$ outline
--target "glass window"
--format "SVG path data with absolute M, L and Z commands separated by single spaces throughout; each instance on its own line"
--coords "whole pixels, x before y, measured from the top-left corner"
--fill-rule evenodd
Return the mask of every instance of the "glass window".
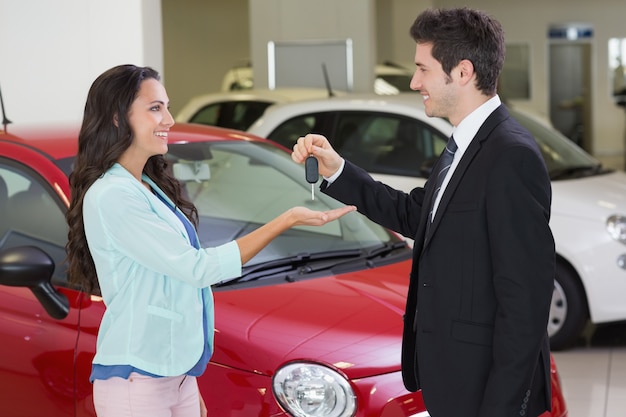
M 412 75 L 410 74 L 404 75 L 386 74 L 377 76 L 375 80 L 375 92 L 379 94 L 385 93 L 388 94 L 395 94 L 399 92 L 411 92 L 410 83 L 411 83 Z
M 259 101 L 229 101 L 227 102 L 214 103 L 204 107 L 191 117 L 190 122 L 240 130 L 246 130 L 263 114 L 265 110 L 271 103 Z
M 50 255 L 55 262 L 56 266 L 53 278 L 53 284 L 64 284 L 66 280 L 64 261 L 68 229 L 65 220 L 65 212 L 63 207 L 47 185 L 44 186 L 39 177 L 26 168 L 5 164 L 0 161 L 0 248 L 7 248 L 28 245 L 38 246 Z
M 609 66 L 612 76 L 612 90 L 611 92 L 613 96 L 626 96 L 626 38 L 613 38 L 609 40 Z
M 333 144 L 339 153 L 347 159 L 369 172 L 377 173 L 417 177 L 421 176 L 420 169 L 422 164 L 438 156 L 446 145 L 447 138 L 431 127 L 414 119 L 386 113 L 356 112 L 345 112 L 338 115 L 337 132 L 333 140 Z
M 600 173 L 595 170 L 601 166 L 598 161 L 555 129 L 530 115 L 521 111 L 509 108 L 510 114 L 533 135 L 538 144 L 548 170 L 552 179 L 560 179 L 564 173 L 579 175 L 586 169 L 592 169 L 586 174 Z
M 414 119 L 393 114 L 361 111 L 332 112 L 309 114 L 293 118 L 283 123 L 267 137 L 291 149 L 299 137 L 310 132 L 325 134 L 339 154 L 369 172 L 375 173 L 421 177 L 420 168 L 426 162 L 438 156 L 446 146 L 447 138 L 438 131 L 429 126 Z M 334 118 L 334 126 L 329 132 L 327 127 Z
M 167 156 L 188 197 L 197 207 L 200 217 L 198 234 L 203 247 L 219 245 L 249 233 L 292 207 L 303 206 L 322 211 L 341 206 L 339 202 L 319 192 L 315 193 L 315 199 L 311 201 L 311 185 L 305 181 L 304 167 L 293 163 L 288 153 L 276 147 L 242 142 L 223 143 L 190 143 L 170 146 Z M 360 214 L 351 213 L 335 221 L 320 227 L 298 226 L 287 231 L 273 241 L 247 265 L 251 265 L 301 254 L 325 253 L 331 251 L 361 249 L 383 244 L 393 238 L 389 233 Z
M 295 117 L 286 121 L 280 125 L 272 132 L 268 136 L 268 138 L 290 149 L 292 149 L 299 137 L 303 136 L 309 133 L 322 133 L 315 128 L 322 124 L 321 120 L 323 116 L 320 114 L 309 114 L 307 115 Z

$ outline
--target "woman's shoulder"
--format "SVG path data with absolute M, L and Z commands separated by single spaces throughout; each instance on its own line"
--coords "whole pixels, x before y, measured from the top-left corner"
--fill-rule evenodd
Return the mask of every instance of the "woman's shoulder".
M 116 165 L 114 165 L 92 184 L 85 195 L 85 199 L 100 199 L 104 198 L 109 199 L 114 199 L 127 197 L 130 195 L 138 195 L 142 194 L 142 185 L 124 169 Z

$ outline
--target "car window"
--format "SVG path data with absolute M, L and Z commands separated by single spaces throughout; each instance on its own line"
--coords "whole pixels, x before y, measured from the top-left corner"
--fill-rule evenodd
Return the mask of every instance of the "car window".
M 24 167 L 0 161 L 0 249 L 28 245 L 34 245 L 40 247 L 52 257 L 56 265 L 53 277 L 53 283 L 66 286 L 66 278 L 64 262 L 68 228 L 66 224 L 63 207 L 51 190 L 38 175 Z
M 332 140 L 333 145 L 342 156 L 369 172 L 376 173 L 420 177 L 420 168 L 423 163 L 438 156 L 446 145 L 447 140 L 441 133 L 429 126 L 414 119 L 386 113 L 356 112 L 342 112 L 337 114 L 336 134 Z
M 309 133 L 323 133 L 319 128 L 322 124 L 323 114 L 306 114 L 308 115 L 299 116 L 292 118 L 282 123 L 266 137 L 290 149 L 292 149 L 299 137 L 303 136 Z
M 225 102 L 213 103 L 202 108 L 191 117 L 190 122 L 202 124 L 242 130 L 247 130 L 253 122 L 254 122 L 263 114 L 265 110 L 271 103 L 263 101 L 227 101 Z
M 594 167 L 599 165 L 599 162 L 572 141 L 555 129 L 536 120 L 532 117 L 514 109 L 509 109 L 510 114 L 523 126 L 531 133 L 537 142 L 551 177 L 561 172 L 574 168 Z
M 305 114 L 286 120 L 269 134 L 268 138 L 291 149 L 299 137 L 307 133 L 318 133 L 325 134 L 336 150 L 344 157 L 369 172 L 376 173 L 420 177 L 420 168 L 423 163 L 440 155 L 447 143 L 447 137 L 427 124 L 414 119 L 394 114 L 363 111 L 335 111 Z M 333 127 L 328 127 L 330 120 L 334 120 Z
M 237 238 L 254 230 L 292 207 L 301 206 L 323 211 L 342 206 L 339 202 L 317 191 L 314 200 L 311 199 L 311 185 L 305 181 L 304 167 L 293 163 L 288 153 L 271 145 L 262 145 L 243 142 L 223 143 L 192 143 L 177 145 L 170 145 L 167 157 L 186 194 L 198 209 L 200 220 L 198 233 L 202 247 L 218 245 Z M 303 253 L 321 253 L 342 250 L 367 248 L 387 243 L 393 237 L 386 230 L 356 212 L 319 227 L 297 226 L 284 233 L 262 250 L 248 265 L 280 259 Z
M 333 143 L 336 150 L 347 159 L 369 172 L 373 173 L 420 177 L 420 168 L 423 163 L 438 156 L 446 145 L 447 139 L 443 134 L 426 124 L 410 118 L 388 113 L 354 112 L 344 112 L 337 115 L 336 133 Z
M 383 75 L 378 75 L 375 81 L 381 80 L 385 82 L 396 89 L 397 89 L 397 92 L 409 92 L 414 91 L 410 88 L 410 84 L 412 79 L 412 75 L 388 74 Z

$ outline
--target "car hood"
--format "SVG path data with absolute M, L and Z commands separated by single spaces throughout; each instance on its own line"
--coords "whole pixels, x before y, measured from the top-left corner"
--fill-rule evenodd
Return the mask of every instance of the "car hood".
M 602 220 L 613 214 L 626 215 L 626 174 L 621 171 L 615 171 L 610 173 L 575 179 L 552 181 L 553 193 L 552 216 L 566 216 L 587 219 L 597 221 L 598 217 Z
M 351 379 L 391 372 L 399 371 L 403 318 L 411 261 L 407 260 L 391 265 L 333 276 L 247 289 L 216 291 L 215 296 L 215 350 L 212 362 L 235 368 L 272 376 L 282 363 L 297 360 L 312 360 L 339 368 Z

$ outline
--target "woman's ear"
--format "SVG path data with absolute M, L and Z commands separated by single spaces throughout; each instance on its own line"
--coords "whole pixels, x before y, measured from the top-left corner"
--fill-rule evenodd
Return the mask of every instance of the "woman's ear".
M 115 113 L 113 118 L 113 122 L 115 126 L 115 127 L 119 127 L 118 116 L 118 115 L 119 114 Z

